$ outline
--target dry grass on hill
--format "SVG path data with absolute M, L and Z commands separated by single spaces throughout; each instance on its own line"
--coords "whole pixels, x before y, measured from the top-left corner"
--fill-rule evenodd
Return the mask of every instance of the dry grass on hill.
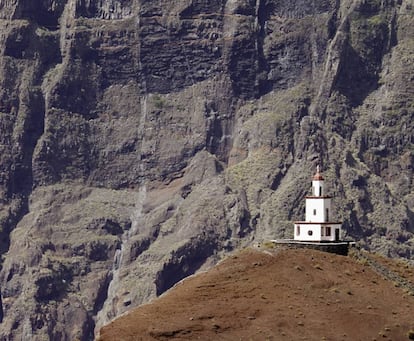
M 310 250 L 280 250 L 272 253 L 250 250 L 246 250 L 230 257 L 209 271 L 187 279 L 153 302 L 135 309 L 102 329 L 99 341 L 154 340 L 338 340 L 409 340 L 409 332 L 414 330 L 414 297 L 392 282 L 381 277 L 367 265 L 352 258 Z M 398 263 L 392 263 L 392 267 L 400 268 Z

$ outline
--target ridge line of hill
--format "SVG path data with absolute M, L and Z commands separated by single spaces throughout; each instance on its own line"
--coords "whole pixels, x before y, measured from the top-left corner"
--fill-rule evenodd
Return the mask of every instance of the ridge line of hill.
M 369 252 L 357 249 L 355 249 L 351 252 L 350 256 L 360 262 L 367 265 L 384 278 L 393 282 L 395 286 L 400 287 L 406 290 L 410 295 L 414 296 L 414 283 L 407 279 L 403 277 L 394 271 L 391 270 L 385 266 L 379 263 Z

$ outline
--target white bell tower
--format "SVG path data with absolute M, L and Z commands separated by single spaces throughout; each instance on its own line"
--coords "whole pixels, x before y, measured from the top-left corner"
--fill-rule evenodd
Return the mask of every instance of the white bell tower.
M 331 204 L 332 198 L 326 194 L 324 179 L 321 173 L 319 165 L 317 167 L 316 172 L 312 179 L 312 195 L 305 197 L 305 221 L 299 221 L 294 223 L 294 239 L 300 241 L 341 241 L 341 222 L 336 222 L 332 221 L 332 206 Z

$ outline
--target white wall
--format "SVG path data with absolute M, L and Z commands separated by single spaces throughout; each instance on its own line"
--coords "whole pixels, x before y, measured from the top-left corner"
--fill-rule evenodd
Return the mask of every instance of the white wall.
M 294 240 L 307 241 L 335 241 L 335 230 L 339 228 L 339 240 L 342 240 L 342 235 L 341 224 L 331 224 L 327 225 L 323 224 L 305 224 L 296 223 L 294 226 Z M 331 232 L 330 236 L 326 236 L 326 234 L 322 235 L 321 230 L 326 231 L 326 226 L 328 226 L 331 228 Z M 300 231 L 300 235 L 297 234 L 297 229 L 299 225 Z M 309 235 L 309 231 L 312 231 L 312 235 Z
M 324 181 L 317 180 L 313 180 L 312 183 L 312 195 L 315 196 L 324 196 L 325 194 Z M 321 191 L 320 189 L 321 187 Z
M 337 229 L 339 229 L 339 240 L 343 239 L 342 238 L 342 233 L 341 224 L 329 224 L 329 225 L 325 225 L 323 226 L 324 230 L 322 238 L 322 241 L 335 241 L 336 232 L 334 231 Z M 331 232 L 330 236 L 326 236 L 326 227 L 328 226 L 331 228 Z
M 320 241 L 321 239 L 321 225 L 317 224 L 295 224 L 294 238 L 295 240 L 308 241 Z M 300 228 L 300 235 L 297 235 L 297 229 L 298 225 Z M 309 235 L 308 231 L 312 231 L 312 235 Z
M 329 211 L 329 218 L 332 219 L 331 204 L 331 198 L 306 198 L 306 202 L 305 221 L 310 222 L 327 222 L 326 209 L 330 210 Z M 316 215 L 314 215 L 314 210 L 316 211 Z

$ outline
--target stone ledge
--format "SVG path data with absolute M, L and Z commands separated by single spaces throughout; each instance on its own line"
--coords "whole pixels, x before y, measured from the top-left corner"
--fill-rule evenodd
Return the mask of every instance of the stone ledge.
M 282 245 L 288 248 L 304 248 L 313 249 L 326 252 L 333 253 L 341 255 L 348 255 L 349 247 L 355 247 L 356 242 L 350 241 L 328 242 L 310 242 L 298 241 L 291 239 L 281 239 L 277 240 L 271 240 L 269 241 L 277 245 Z

